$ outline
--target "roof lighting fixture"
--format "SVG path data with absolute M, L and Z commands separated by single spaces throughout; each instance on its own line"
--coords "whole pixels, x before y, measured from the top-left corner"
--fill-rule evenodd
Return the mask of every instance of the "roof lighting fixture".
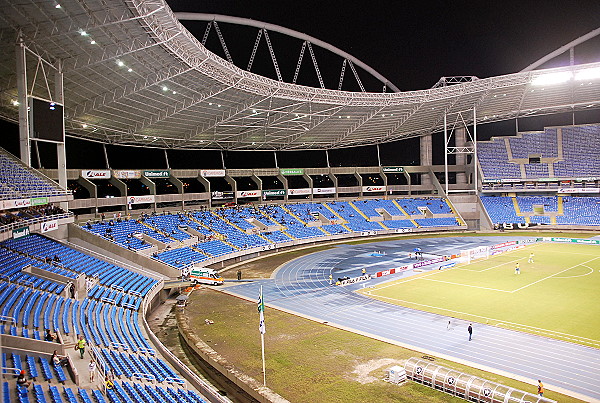
M 126 71 L 131 72 L 133 71 L 132 68 L 127 68 L 129 69 Z
M 253 108 L 252 113 L 256 114 L 257 112 L 255 108 L 254 110 Z
M 88 125 L 84 123 L 83 125 L 82 123 L 82 128 L 84 128 L 84 129 L 88 127 Z
M 82 36 L 88 36 L 88 33 L 86 31 L 82 30 L 80 32 L 81 37 Z
M 123 67 L 125 64 L 123 61 L 119 60 L 118 59 L 117 64 L 119 67 Z
M 162 87 L 162 91 L 167 91 L 168 89 L 168 87 L 164 86 Z
M 542 74 L 532 79 L 532 85 L 540 86 L 547 85 L 560 84 L 564 83 L 568 81 L 572 78 L 572 72 L 566 71 L 568 72 L 562 72 L 550 73 Z
M 174 95 L 178 93 L 176 91 L 172 91 L 173 96 Z
M 597 68 L 592 68 L 582 69 L 576 72 L 575 75 L 575 80 L 580 81 L 600 78 L 600 68 L 596 67 Z
M 221 104 L 216 105 L 220 108 L 221 106 Z
M 61 7 L 61 5 L 57 3 L 55 6 L 56 9 L 60 9 Z
M 52 102 L 48 105 L 50 105 L 49 108 L 51 110 L 55 110 L 55 104 L 56 103 Z
M 20 103 L 16 100 L 11 100 L 12 105 L 15 106 L 19 106 Z
M 95 40 L 91 40 L 90 43 L 90 44 L 95 45 L 96 43 L 96 41 Z

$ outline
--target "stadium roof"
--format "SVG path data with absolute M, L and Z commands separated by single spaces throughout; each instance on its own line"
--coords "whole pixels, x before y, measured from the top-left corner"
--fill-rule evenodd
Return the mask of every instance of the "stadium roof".
M 11 102 L 17 98 L 16 69 L 16 43 L 20 34 L 28 55 L 27 73 L 31 94 L 47 99 L 52 98 L 54 85 L 49 66 L 38 60 L 46 60 L 63 70 L 67 132 L 74 136 L 108 143 L 170 148 L 286 150 L 299 149 L 327 149 L 388 142 L 443 130 L 444 113 L 450 122 L 461 119 L 468 123 L 472 122 L 475 107 L 478 124 L 528 116 L 600 108 L 600 63 L 538 71 L 530 71 L 482 79 L 473 77 L 424 90 L 395 93 L 347 92 L 300 86 L 269 79 L 241 69 L 209 51 L 184 28 L 164 1 L 120 0 L 1 0 L 0 23 L 1 49 L 5 56 L 0 61 L 0 116 L 16 122 L 18 109 Z

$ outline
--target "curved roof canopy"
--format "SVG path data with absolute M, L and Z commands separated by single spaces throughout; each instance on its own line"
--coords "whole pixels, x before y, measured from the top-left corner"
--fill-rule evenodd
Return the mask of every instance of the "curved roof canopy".
M 64 73 L 65 112 L 67 132 L 74 136 L 109 143 L 157 147 L 206 149 L 326 149 L 387 142 L 442 130 L 445 113 L 450 121 L 459 114 L 469 123 L 473 118 L 472 109 L 477 109 L 477 122 L 490 122 L 527 116 L 596 108 L 600 106 L 600 63 L 538 71 L 529 71 L 418 91 L 391 93 L 348 92 L 306 87 L 272 80 L 240 69 L 209 51 L 182 26 L 163 0 L 18 0 L 0 0 L 0 18 L 1 50 L 5 56 L 0 61 L 0 117 L 17 121 L 17 108 L 10 102 L 17 98 L 16 51 L 19 33 L 27 50 L 27 76 L 30 94 L 48 99 L 53 97 L 54 77 L 51 67 L 39 60 L 46 60 Z

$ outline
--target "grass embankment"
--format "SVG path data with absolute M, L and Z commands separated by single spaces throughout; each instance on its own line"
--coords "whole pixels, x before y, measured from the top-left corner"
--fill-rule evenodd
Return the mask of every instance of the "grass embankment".
M 267 386 L 292 402 L 431 402 L 464 401 L 417 383 L 409 382 L 401 386 L 389 384 L 382 380 L 385 370 L 411 357 L 421 357 L 420 353 L 335 328 L 272 309 L 266 309 L 265 316 L 267 332 L 265 336 Z M 261 347 L 256 303 L 247 301 L 206 288 L 192 292 L 186 312 L 191 325 L 205 342 L 240 370 L 258 380 L 262 381 Z M 516 388 L 535 393 L 537 387 L 437 358 L 435 363 Z M 579 400 L 548 391 L 545 396 L 563 402 L 575 402 Z M 213 325 L 206 325 L 204 319 L 215 321 Z

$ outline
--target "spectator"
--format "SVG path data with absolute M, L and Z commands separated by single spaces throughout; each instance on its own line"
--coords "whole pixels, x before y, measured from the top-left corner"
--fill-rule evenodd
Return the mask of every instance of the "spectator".
M 16 382 L 18 386 L 21 386 L 26 388 L 30 386 L 31 382 L 32 381 L 27 380 L 26 376 L 26 372 L 25 370 L 21 370 Z
M 55 366 L 65 366 L 67 365 L 69 361 L 67 357 L 62 357 L 58 355 L 57 350 L 54 350 L 53 354 L 51 358 L 52 361 Z

